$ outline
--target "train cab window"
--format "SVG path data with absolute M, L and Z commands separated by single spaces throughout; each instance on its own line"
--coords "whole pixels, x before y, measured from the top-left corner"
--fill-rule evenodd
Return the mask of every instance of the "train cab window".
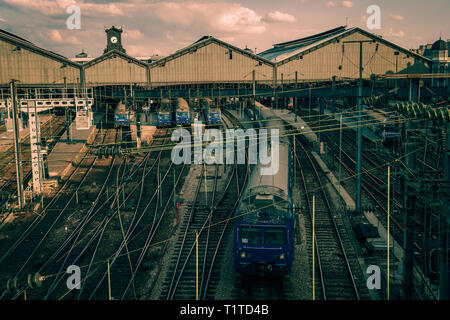
M 244 244 L 251 244 L 253 245 L 262 243 L 261 238 L 261 230 L 260 228 L 250 227 L 243 227 L 241 230 L 241 243 Z
M 286 243 L 286 229 L 284 228 L 278 228 L 272 227 L 274 228 L 265 228 L 264 240 L 264 244 L 267 245 L 285 245 Z

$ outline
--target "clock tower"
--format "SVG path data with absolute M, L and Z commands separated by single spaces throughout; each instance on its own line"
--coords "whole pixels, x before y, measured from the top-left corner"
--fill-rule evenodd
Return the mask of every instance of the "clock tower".
M 107 46 L 103 53 L 105 53 L 112 50 L 116 50 L 120 51 L 124 53 L 126 52 L 122 45 L 121 39 L 121 35 L 123 31 L 121 27 L 119 28 L 112 26 L 112 27 L 108 29 L 104 29 L 107 35 Z

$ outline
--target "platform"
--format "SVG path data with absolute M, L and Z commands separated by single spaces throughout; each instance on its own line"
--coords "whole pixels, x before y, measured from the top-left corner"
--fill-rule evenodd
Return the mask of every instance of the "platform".
M 338 195 L 340 195 L 341 198 L 345 205 L 346 210 L 351 211 L 355 211 L 356 207 L 355 201 L 353 199 L 339 182 L 338 180 L 333 173 L 327 166 L 317 153 L 312 151 L 311 153 L 314 158 L 322 171 L 323 171 L 326 176 Z
M 295 114 L 287 110 L 277 109 L 272 109 L 273 113 L 287 123 L 296 129 L 311 143 L 316 143 L 318 142 L 318 138 L 316 134 L 312 131 L 306 122 L 299 116 L 298 115 L 296 120 L 295 118 Z
M 47 159 L 49 178 L 59 178 L 63 176 L 65 171 L 82 149 L 89 140 L 93 139 L 94 132 L 96 131 L 96 125 L 104 115 L 100 113 L 94 113 L 93 125 L 88 129 L 77 129 L 75 120 L 72 122 L 69 128 L 70 132 L 71 142 L 66 140 L 67 135 L 65 131 L 60 139 L 53 148 Z
M 356 132 L 358 119 L 357 117 L 357 113 L 356 111 L 354 112 L 348 112 L 344 114 L 342 114 L 342 120 L 343 126 L 345 126 L 352 129 L 352 130 Z M 381 140 L 379 136 L 373 132 L 370 128 L 362 126 L 362 136 L 366 138 L 374 143 L 381 143 Z M 340 119 L 341 113 L 334 113 L 330 110 L 325 108 L 324 113 L 329 115 L 335 119 L 335 120 L 340 121 Z M 363 119 L 362 122 L 364 123 L 367 122 Z M 363 116 L 364 118 L 364 110 L 363 112 Z

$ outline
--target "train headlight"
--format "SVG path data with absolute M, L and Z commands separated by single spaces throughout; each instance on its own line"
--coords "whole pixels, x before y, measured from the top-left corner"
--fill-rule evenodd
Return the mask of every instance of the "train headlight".
M 241 252 L 240 255 L 241 259 L 245 259 L 246 257 L 246 253 L 245 252 Z
M 284 260 L 285 258 L 285 254 L 283 253 L 281 253 L 279 257 L 281 259 L 279 260 Z

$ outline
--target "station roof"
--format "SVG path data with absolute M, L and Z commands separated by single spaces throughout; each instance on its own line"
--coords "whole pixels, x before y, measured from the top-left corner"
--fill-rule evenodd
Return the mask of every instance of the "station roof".
M 81 67 L 80 64 L 76 63 L 65 57 L 61 55 L 56 53 L 39 47 L 27 40 L 0 28 L 0 40 L 3 40 L 17 46 L 17 47 L 21 48 L 21 47 L 49 58 L 60 61 L 62 63 L 70 65 L 79 68 Z
M 107 52 L 102 55 L 87 62 L 82 67 L 87 68 L 91 66 L 101 62 L 107 59 L 116 57 L 118 56 L 126 60 L 131 63 L 134 63 L 141 66 L 146 67 L 147 67 L 148 64 L 137 59 L 125 53 L 115 49 L 114 49 Z
M 156 66 L 162 64 L 166 62 L 174 59 L 187 53 L 194 52 L 199 48 L 203 47 L 211 43 L 215 43 L 249 57 L 262 63 L 273 66 L 273 62 L 261 56 L 255 54 L 246 50 L 236 47 L 218 39 L 212 36 L 206 35 L 201 38 L 185 48 L 181 49 L 170 55 L 153 62 L 149 65 Z
M 259 53 L 258 55 L 268 60 L 282 64 L 289 61 L 292 58 L 298 55 L 306 54 L 332 42 L 352 34 L 356 32 L 360 32 L 368 37 L 391 47 L 406 54 L 410 54 L 425 61 L 432 61 L 427 58 L 411 51 L 401 47 L 382 38 L 357 27 L 351 27 L 341 26 L 336 28 L 310 36 L 286 42 L 275 44 L 269 49 Z

